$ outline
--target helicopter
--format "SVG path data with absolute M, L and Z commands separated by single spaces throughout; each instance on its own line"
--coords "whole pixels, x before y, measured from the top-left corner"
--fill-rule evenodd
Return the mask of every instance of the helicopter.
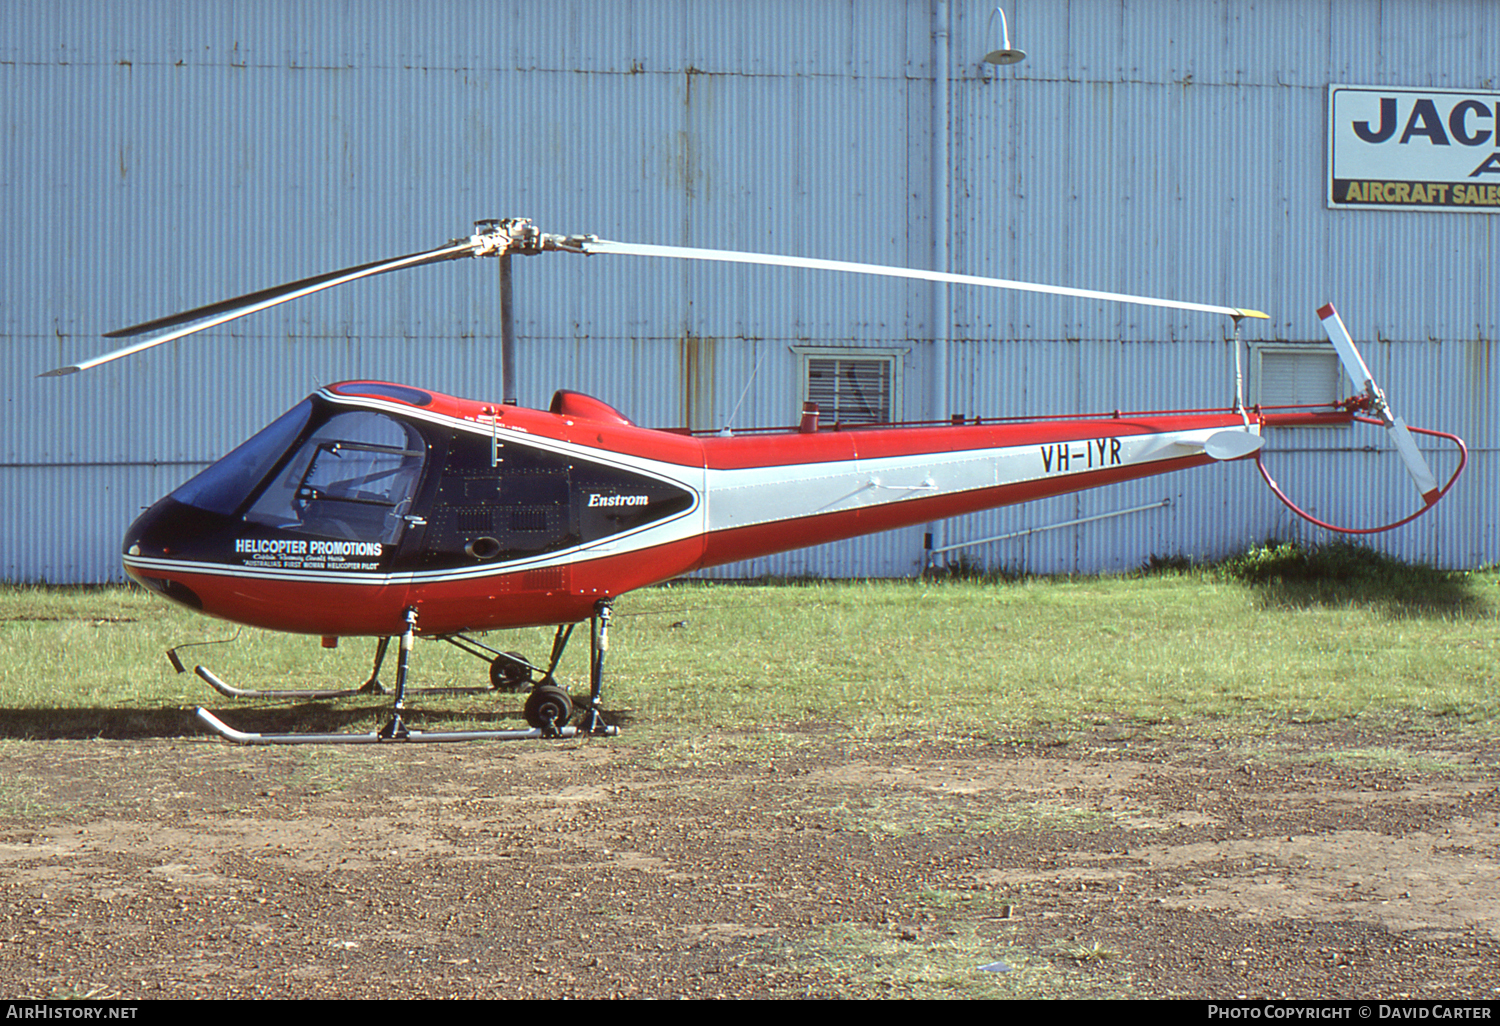
M 201 665 L 194 672 L 226 697 L 322 698 L 386 692 L 378 678 L 393 638 L 399 644 L 390 720 L 369 734 L 240 732 L 200 706 L 197 719 L 222 737 L 243 744 L 426 742 L 604 736 L 618 732 L 602 713 L 604 670 L 614 601 L 619 595 L 717 565 L 1203 465 L 1254 457 L 1271 488 L 1301 516 L 1260 462 L 1265 427 L 1366 422 L 1386 428 L 1421 497 L 1422 507 L 1400 525 L 1432 508 L 1455 483 L 1467 460 L 1460 438 L 1408 425 L 1393 412 L 1331 304 L 1318 313 L 1359 394 L 1326 408 L 1273 411 L 1246 407 L 1238 391 L 1231 409 L 1070 415 L 1045 419 L 958 417 L 937 424 L 826 424 L 812 402 L 795 426 L 707 433 L 641 427 L 604 401 L 575 391 L 559 390 L 546 410 L 453 397 L 419 387 L 376 380 L 345 381 L 321 388 L 148 509 L 128 529 L 122 544 L 124 569 L 142 587 L 201 614 L 259 628 L 324 637 L 376 637 L 374 668 L 363 686 L 336 690 L 260 690 L 232 687 Z M 77 373 L 310 294 L 375 275 L 458 259 L 563 252 L 748 263 L 944 282 L 1180 309 L 1233 318 L 1237 367 L 1239 321 L 1268 315 L 1254 310 L 882 265 L 615 241 L 543 232 L 524 217 L 476 221 L 473 233 L 436 248 L 323 274 L 110 332 L 105 338 L 143 338 L 122 348 L 38 376 Z M 410 660 L 417 636 L 447 642 L 489 664 L 490 690 L 526 690 L 524 730 L 426 732 L 405 723 Z M 576 726 L 574 701 L 554 675 L 576 625 L 590 621 L 589 698 Z M 555 628 L 551 654 L 542 666 L 479 640 L 483 632 L 537 626 Z M 1413 432 L 1448 438 L 1460 451 L 1459 467 L 1441 487 L 1412 437 Z M 508 302 L 508 264 L 502 262 L 502 307 Z

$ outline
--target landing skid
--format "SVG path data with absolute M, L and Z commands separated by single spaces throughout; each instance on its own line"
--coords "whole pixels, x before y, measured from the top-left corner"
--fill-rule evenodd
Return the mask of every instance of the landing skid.
M 543 672 L 515 653 L 501 653 L 459 635 L 461 641 L 492 654 L 492 689 L 421 689 L 427 693 L 471 693 L 500 689 L 502 680 L 514 686 L 517 677 L 531 680 L 532 688 L 524 707 L 527 730 L 427 732 L 409 729 L 403 719 L 410 657 L 416 635 L 417 609 L 408 609 L 401 639 L 391 719 L 380 730 L 368 733 L 263 733 L 238 731 L 201 706 L 194 711 L 201 724 L 231 742 L 250 745 L 423 743 L 494 740 L 520 740 L 618 735 L 618 728 L 605 723 L 601 710 L 604 660 L 611 616 L 611 601 L 597 601 L 592 620 L 590 669 L 591 691 L 588 708 L 579 727 L 567 725 L 574 711 L 570 696 L 552 677 L 574 625 L 559 626 L 549 667 Z M 235 698 L 320 699 L 384 693 L 377 676 L 390 638 L 380 640 L 371 679 L 360 688 L 317 690 L 263 690 L 234 688 L 200 665 L 195 673 L 222 694 Z M 478 655 L 474 649 L 444 637 L 462 650 Z
M 386 736 L 383 730 L 359 734 L 346 732 L 316 733 L 260 733 L 235 730 L 206 709 L 199 707 L 194 711 L 197 719 L 220 736 L 232 742 L 248 745 L 344 744 L 353 745 L 396 743 L 426 743 L 476 741 L 530 740 L 551 737 L 565 739 L 592 734 L 577 727 L 565 726 L 549 735 L 540 728 L 488 731 L 429 732 L 410 729 L 397 736 Z M 607 725 L 600 736 L 616 736 L 619 728 Z
M 316 700 L 382 693 L 384 688 L 373 688 L 368 685 L 351 689 L 305 690 L 242 689 L 230 685 L 204 666 L 198 664 L 194 669 L 194 673 L 222 695 L 232 698 L 304 699 Z
M 490 687 L 418 688 L 407 689 L 411 694 L 480 694 L 492 691 L 519 691 L 542 684 L 553 683 L 553 675 L 575 625 L 559 625 L 554 641 L 550 664 L 544 669 L 532 664 L 518 653 L 499 651 L 464 635 L 447 635 L 435 638 L 489 663 Z M 319 700 L 390 693 L 378 679 L 391 639 L 387 636 L 379 639 L 369 680 L 357 688 L 329 689 L 266 689 L 240 688 L 230 684 L 201 664 L 194 667 L 195 674 L 225 697 L 240 699 Z M 168 658 L 178 673 L 185 672 L 185 667 L 177 655 L 178 647 L 168 651 Z
M 237 699 L 320 700 L 367 695 L 379 695 L 388 693 L 378 680 L 354 689 L 291 689 L 283 690 L 238 688 L 224 681 L 205 666 L 197 665 L 194 669 L 195 674 L 223 696 Z M 430 688 L 408 689 L 408 694 L 447 694 L 452 695 L 489 693 L 495 689 L 488 687 L 456 688 Z

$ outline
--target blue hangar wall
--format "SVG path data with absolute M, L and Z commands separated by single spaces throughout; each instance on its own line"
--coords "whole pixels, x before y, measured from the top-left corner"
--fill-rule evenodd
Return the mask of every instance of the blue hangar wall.
M 0 579 L 63 582 L 120 580 L 117 541 L 137 512 L 324 382 L 374 376 L 480 398 L 500 395 L 495 264 L 469 260 L 376 279 L 263 313 L 83 375 L 37 380 L 40 371 L 112 348 L 103 331 L 302 276 L 437 245 L 486 216 L 527 216 L 550 232 L 886 263 L 1251 307 L 1273 315 L 1242 330 L 1252 395 L 1281 347 L 1324 343 L 1314 310 L 1334 300 L 1407 419 L 1463 433 L 1474 451 L 1470 475 L 1433 515 L 1372 541 L 1400 556 L 1462 567 L 1500 561 L 1496 515 L 1495 202 L 1500 160 L 1445 210 L 1396 192 L 1401 154 L 1469 153 L 1479 169 L 1500 143 L 1492 68 L 1500 27 L 1485 0 L 1025 1 L 1007 12 L 1025 62 L 1001 68 L 980 60 L 1000 42 L 992 4 L 887 0 L 435 3 L 198 3 L 11 0 L 0 9 L 0 93 L 6 118 L 0 320 L 5 347 Z M 795 422 L 808 349 L 891 359 L 894 415 L 908 419 L 1226 405 L 1232 397 L 1231 326 L 1217 318 L 1046 297 L 758 268 L 543 257 L 516 264 L 520 402 L 540 406 L 560 386 L 597 394 L 645 425 L 711 427 Z M 933 544 L 985 564 L 1080 572 L 1129 568 L 1154 555 L 1218 556 L 1271 536 L 1321 539 L 1268 495 L 1251 467 L 1236 463 L 933 524 Z M 1286 488 L 1332 521 L 1375 524 L 1409 511 L 1415 499 L 1379 431 L 1281 431 L 1269 457 Z M 906 575 L 922 568 L 926 530 L 912 529 L 724 568 L 719 574 Z M 1398 103 L 1386 150 L 1395 162 L 1347 172 L 1363 205 L 1332 199 L 1333 136 L 1359 122 L 1378 137 L 1385 93 Z M 1375 87 L 1368 114 L 1333 113 L 1337 85 Z

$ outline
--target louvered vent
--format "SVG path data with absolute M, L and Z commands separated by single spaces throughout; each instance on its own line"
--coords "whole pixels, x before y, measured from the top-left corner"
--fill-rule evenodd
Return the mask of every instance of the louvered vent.
M 1257 369 L 1254 401 L 1265 407 L 1324 404 L 1345 397 L 1352 388 L 1343 377 L 1337 356 L 1330 347 L 1298 346 L 1257 346 Z
M 862 424 L 892 422 L 893 394 L 892 360 L 885 358 L 870 359 L 813 357 L 808 359 L 807 399 L 818 404 L 824 423 Z

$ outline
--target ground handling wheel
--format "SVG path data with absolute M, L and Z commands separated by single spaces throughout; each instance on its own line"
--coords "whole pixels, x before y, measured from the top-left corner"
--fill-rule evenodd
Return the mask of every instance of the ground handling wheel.
M 489 672 L 491 685 L 495 690 L 513 692 L 520 691 L 531 682 L 531 674 L 524 657 L 518 652 L 508 652 L 503 654 L 521 662 L 515 662 L 502 656 L 498 656 L 490 662 Z
M 559 730 L 566 725 L 573 712 L 572 702 L 566 691 L 560 686 L 554 683 L 543 683 L 534 688 L 524 705 L 524 716 L 530 726 L 540 729 L 545 733 Z

